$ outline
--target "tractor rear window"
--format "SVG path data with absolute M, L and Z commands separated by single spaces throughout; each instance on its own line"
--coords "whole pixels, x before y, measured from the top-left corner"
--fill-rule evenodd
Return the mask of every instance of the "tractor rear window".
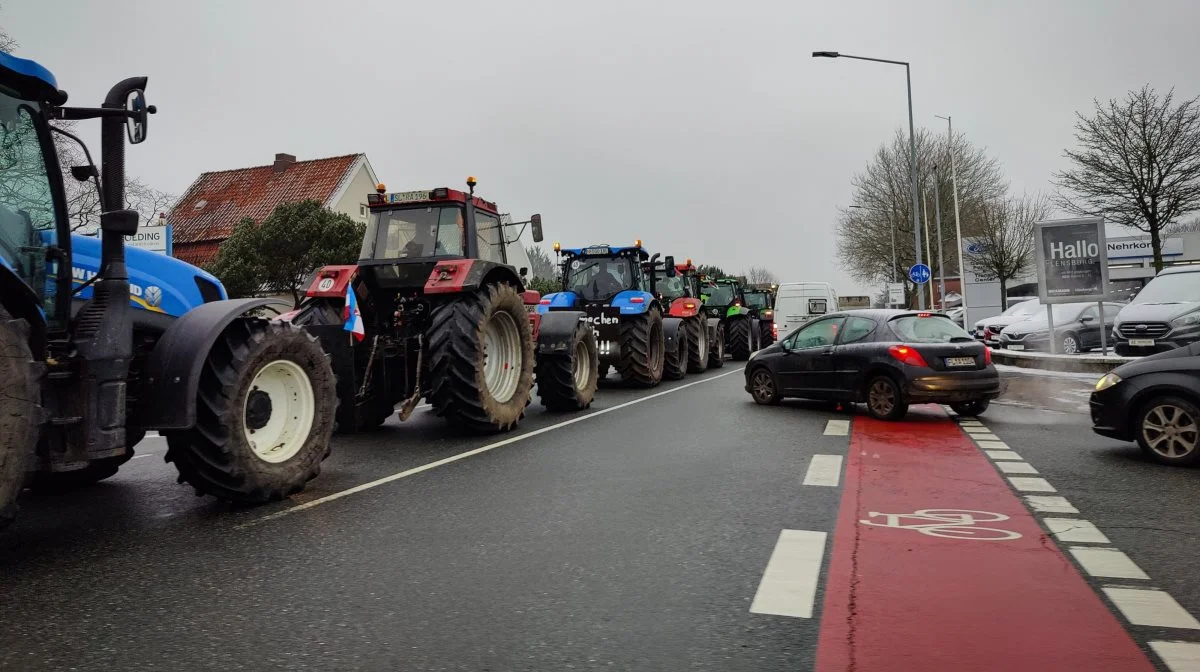
M 448 255 L 463 256 L 463 210 L 456 206 L 438 206 L 407 209 L 379 211 L 372 213 L 360 258 L 367 259 L 394 259 L 428 257 Z
M 594 301 L 610 299 L 619 292 L 637 287 L 633 266 L 630 259 L 623 257 L 602 257 L 598 258 L 576 258 L 570 261 L 568 268 L 567 290 L 578 293 L 583 299 Z
M 944 315 L 932 314 L 927 317 L 915 315 L 902 316 L 889 321 L 889 327 L 900 341 L 914 343 L 941 343 L 975 341 L 970 335 Z
M 710 305 L 721 306 L 733 305 L 734 299 L 733 287 L 730 285 L 715 285 L 702 288 L 702 294 L 708 297 L 705 302 Z
M 748 292 L 745 294 L 746 306 L 753 308 L 763 308 L 768 307 L 768 298 L 765 293 L 753 292 Z
M 684 278 L 679 275 L 672 277 L 666 277 L 665 272 L 659 271 L 656 280 L 658 291 L 664 299 L 671 300 L 686 296 L 686 284 Z

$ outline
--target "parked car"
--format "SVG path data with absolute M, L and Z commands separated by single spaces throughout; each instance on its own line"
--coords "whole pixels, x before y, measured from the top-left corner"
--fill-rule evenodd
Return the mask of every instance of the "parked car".
M 1151 354 L 1175 349 L 1200 341 L 1200 266 L 1184 266 L 1164 269 L 1144 287 L 1122 311 L 1115 323 L 1113 331 L 1116 353 L 1123 356 Z
M 745 370 L 745 388 L 757 403 L 773 405 L 788 397 L 865 403 L 870 416 L 893 421 L 904 417 L 911 403 L 945 403 L 962 416 L 980 415 L 1000 392 L 999 376 L 991 360 L 991 351 L 941 313 L 873 309 L 834 313 L 811 321 L 788 334 L 778 342 L 752 355 Z
M 778 334 L 785 334 L 811 319 L 840 310 L 838 298 L 832 286 L 825 282 L 791 282 L 779 284 L 776 291 L 774 320 Z
M 1200 464 L 1200 343 L 1195 342 L 1190 345 L 1153 355 L 1119 366 L 1098 381 L 1089 400 L 1094 432 L 1100 435 L 1125 441 L 1135 441 L 1149 457 L 1164 464 L 1186 466 Z
M 1123 308 L 1122 304 L 1105 302 L 1104 307 L 1104 321 L 1102 325 L 1097 303 L 1077 303 L 1057 304 L 1053 306 L 1054 332 L 1057 354 L 1075 354 L 1101 347 L 1101 330 L 1110 331 L 1116 316 Z M 1038 312 L 1032 317 L 1005 327 L 1000 333 L 999 347 L 1011 350 L 1026 350 L 1049 351 L 1051 338 L 1046 307 L 1042 305 Z
M 1031 299 L 1012 304 L 1004 311 L 1000 315 L 994 316 L 977 321 L 975 325 L 975 334 L 978 339 L 983 340 L 986 344 L 994 347 L 998 345 L 999 334 L 1004 328 L 1016 322 L 1022 321 L 1036 314 L 1042 307 L 1038 299 Z

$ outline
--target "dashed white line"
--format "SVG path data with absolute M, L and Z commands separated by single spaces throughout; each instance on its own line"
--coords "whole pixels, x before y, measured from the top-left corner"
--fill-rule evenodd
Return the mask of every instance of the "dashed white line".
M 1036 511 L 1045 513 L 1074 514 L 1080 513 L 1077 508 L 1070 504 L 1066 498 L 1059 496 L 1049 496 L 1027 495 L 1025 498 L 1030 507 Z
M 992 460 L 1022 460 L 1018 453 L 1010 450 L 985 450 L 985 452 Z
M 1170 672 L 1200 672 L 1200 644 L 1192 642 L 1174 641 L 1152 641 L 1148 643 L 1151 648 L 1163 661 Z
M 835 487 L 839 484 L 841 468 L 843 460 L 841 455 L 816 454 L 812 457 L 803 482 L 804 485 L 809 485 Z
M 827 534 L 821 531 L 789 530 L 781 531 L 750 607 L 750 613 L 807 618 L 811 618 L 820 572 Z
M 1148 580 L 1149 576 L 1139 567 L 1123 552 L 1114 548 L 1090 547 L 1070 547 L 1069 551 L 1089 575 L 1096 577 Z
M 1200 623 L 1166 592 L 1154 589 L 1144 589 L 1120 586 L 1107 586 L 1102 589 L 1126 619 L 1133 625 L 1165 627 L 1188 629 L 1200 629 Z
M 1016 489 L 1025 492 L 1056 492 L 1056 489 L 1045 479 L 1037 477 L 1021 477 L 1013 476 L 1008 479 Z
M 243 530 L 279 518 L 324 504 L 398 480 L 508 445 L 634 405 L 741 372 L 740 368 L 697 381 L 680 385 L 663 391 L 579 416 L 551 425 L 530 431 L 471 450 L 372 481 L 322 497 L 234 526 L 234 529 Z
M 1087 543 L 1108 544 L 1112 542 L 1091 522 L 1083 519 L 1056 518 L 1044 518 L 1043 521 L 1052 534 L 1061 542 L 1072 543 Z
M 1025 462 L 1013 461 L 997 461 L 996 465 L 999 470 L 1006 474 L 1035 474 L 1039 473 L 1033 466 Z
M 981 440 L 977 442 L 981 449 L 990 450 L 1008 450 L 1009 446 L 1001 440 Z
M 844 420 L 832 419 L 827 422 L 827 425 L 824 431 L 824 435 L 835 436 L 848 436 L 850 429 L 850 420 Z

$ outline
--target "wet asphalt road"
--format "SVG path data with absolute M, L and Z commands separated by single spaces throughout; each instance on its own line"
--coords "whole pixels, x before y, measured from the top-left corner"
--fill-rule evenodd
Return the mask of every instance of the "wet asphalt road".
M 535 403 L 517 433 L 490 437 L 459 436 L 424 408 L 404 425 L 390 422 L 379 432 L 338 440 L 320 478 L 291 502 L 248 510 L 192 496 L 162 461 L 165 442 L 152 437 L 138 447 L 138 456 L 111 480 L 69 495 L 25 498 L 19 521 L 0 538 L 0 669 L 27 670 L 564 670 L 812 670 L 823 594 L 818 587 L 814 619 L 750 614 L 749 608 L 781 529 L 834 530 L 841 489 L 801 485 L 813 454 L 845 454 L 849 438 L 824 434 L 829 419 L 853 419 L 822 404 L 787 402 L 781 408 L 756 407 L 743 390 L 739 364 L 646 392 L 605 386 L 587 417 L 544 413 Z M 992 407 L 984 421 L 1190 612 L 1200 615 L 1200 585 L 1187 571 L 1200 548 L 1199 525 L 1189 511 L 1197 473 L 1149 464 L 1131 446 L 1093 436 L 1080 412 L 1040 411 L 1032 391 Z M 502 441 L 504 445 L 328 502 L 323 497 Z M 1136 638 L 1193 639 L 1188 632 L 1140 629 Z M 318 505 L 268 519 L 306 501 Z

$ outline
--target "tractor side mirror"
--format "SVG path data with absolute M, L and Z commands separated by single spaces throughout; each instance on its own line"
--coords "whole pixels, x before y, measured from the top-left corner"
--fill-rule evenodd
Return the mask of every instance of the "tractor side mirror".
M 533 214 L 531 217 L 531 226 L 532 238 L 534 242 L 542 242 L 544 238 L 543 237 L 542 220 L 540 214 Z
M 677 273 L 675 265 L 675 258 L 671 255 L 667 255 L 664 259 L 666 277 L 676 277 Z
M 519 270 L 519 275 L 523 280 L 527 277 L 528 273 L 528 268 L 526 267 L 521 267 Z
M 129 209 L 122 210 L 118 210 L 103 212 L 100 217 L 100 225 L 103 232 L 125 235 L 131 235 L 137 233 L 140 217 L 137 211 Z
M 130 113 L 126 121 L 126 125 L 129 142 L 133 144 L 138 144 L 144 141 L 146 137 L 148 116 L 148 111 L 143 90 L 138 89 L 129 92 L 126 101 L 126 111 Z

